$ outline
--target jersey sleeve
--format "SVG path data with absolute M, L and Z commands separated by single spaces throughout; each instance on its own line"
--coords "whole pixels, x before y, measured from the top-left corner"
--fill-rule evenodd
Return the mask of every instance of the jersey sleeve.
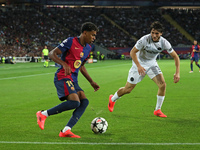
M 72 43 L 72 39 L 74 39 L 70 37 L 70 38 L 65 39 L 62 43 L 57 46 L 62 52 L 63 53 L 67 51 L 71 48 Z
M 83 61 L 85 62 L 89 59 L 91 50 L 92 49 L 90 45 L 88 43 L 88 48 L 89 50 L 90 48 L 89 53 L 85 60 Z
M 84 61 L 85 62 L 89 59 L 90 55 L 90 53 Z
M 193 44 L 192 47 L 192 52 L 194 48 L 195 48 Z
M 144 36 L 138 40 L 135 45 L 136 49 L 141 50 L 143 49 L 146 41 L 145 42 L 145 37 Z
M 169 54 L 173 52 L 174 50 L 171 45 L 166 39 L 164 42 L 164 49 L 167 50 L 167 51 Z

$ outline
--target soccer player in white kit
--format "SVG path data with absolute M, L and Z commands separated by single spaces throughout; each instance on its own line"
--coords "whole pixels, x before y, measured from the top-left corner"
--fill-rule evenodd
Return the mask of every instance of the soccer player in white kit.
M 180 61 L 178 56 L 171 46 L 171 45 L 166 39 L 162 37 L 163 29 L 163 27 L 161 23 L 157 21 L 156 21 L 151 24 L 150 29 L 151 29 L 150 34 L 148 34 L 140 38 L 132 49 L 130 53 L 130 55 L 132 58 L 132 66 L 129 72 L 127 80 L 125 87 L 119 88 L 117 92 L 113 95 L 109 95 L 109 101 L 108 108 L 111 113 L 113 111 L 116 100 L 118 99 L 125 94 L 127 94 L 131 92 L 139 82 L 143 79 L 146 74 L 157 84 L 158 88 L 157 99 L 157 103 L 154 111 L 154 115 L 161 117 L 167 117 L 163 112 L 162 114 L 161 107 L 162 105 L 165 97 L 166 85 L 162 72 L 159 67 L 156 61 L 158 54 L 164 50 L 168 50 L 167 51 L 173 58 L 175 62 L 176 71 L 174 75 L 174 83 L 177 83 L 180 79 Z

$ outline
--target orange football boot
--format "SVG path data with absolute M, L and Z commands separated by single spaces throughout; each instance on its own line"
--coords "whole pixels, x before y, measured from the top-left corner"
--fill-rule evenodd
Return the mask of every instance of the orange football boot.
M 47 117 L 40 112 L 42 111 L 38 111 L 36 114 L 37 118 L 37 122 L 39 126 L 43 131 L 44 128 L 44 124 Z
M 110 99 L 114 96 L 112 95 L 109 96 L 109 101 L 108 108 L 110 112 L 113 112 L 114 108 L 115 102 L 114 102 Z
M 66 130 L 68 131 L 62 132 L 62 129 L 60 133 L 59 132 L 59 137 L 64 137 L 77 138 L 82 138 L 80 136 L 76 135 L 73 133 L 72 133 L 70 129 Z
M 160 109 L 154 111 L 154 115 L 155 115 L 159 117 L 168 117 L 160 111 L 162 110 Z

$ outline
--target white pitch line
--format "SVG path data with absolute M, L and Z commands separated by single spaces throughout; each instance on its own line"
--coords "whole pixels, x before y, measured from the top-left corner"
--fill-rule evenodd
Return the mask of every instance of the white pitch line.
M 52 73 L 46 73 L 42 74 L 38 74 L 32 75 L 20 76 L 14 77 L 4 78 L 0 78 L 0 80 L 14 79 L 19 78 L 29 77 L 41 75 L 54 74 Z
M 0 143 L 5 144 L 31 144 L 44 145 L 48 144 L 49 146 L 49 144 L 54 145 L 155 145 L 153 146 L 158 145 L 200 145 L 200 143 L 97 143 L 81 142 L 72 143 L 68 142 L 34 142 L 18 141 L 0 141 Z

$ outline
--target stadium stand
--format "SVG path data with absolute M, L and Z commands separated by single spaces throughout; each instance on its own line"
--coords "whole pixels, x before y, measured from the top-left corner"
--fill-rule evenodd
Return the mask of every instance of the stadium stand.
M 200 41 L 200 30 L 199 26 L 200 20 L 199 15 L 200 17 L 200 10 L 198 9 L 188 9 L 190 10 L 186 9 L 167 9 L 166 12 L 168 14 L 174 19 L 190 34 L 197 40 Z
M 57 22 L 61 24 L 65 27 L 71 30 L 77 34 L 75 35 L 80 35 L 80 30 L 79 32 L 80 27 L 83 22 L 87 22 L 89 21 L 94 23 L 98 26 L 100 31 L 97 36 L 97 44 L 98 44 L 103 47 L 127 47 L 132 46 L 135 41 L 131 39 L 131 37 L 126 35 L 125 33 L 121 31 L 115 26 L 108 21 L 102 16 L 101 16 L 103 9 L 93 8 L 64 8 L 66 9 L 58 8 L 49 8 L 43 10 L 43 13 Z
M 56 45 L 67 37 L 72 36 L 76 36 L 80 34 L 79 30 L 82 23 L 88 21 L 95 23 L 99 27 L 100 31 L 97 36 L 96 44 L 107 49 L 117 49 L 117 52 L 121 51 L 128 55 L 128 47 L 129 49 L 137 42 L 131 37 L 133 36 L 139 39 L 142 35 L 150 33 L 149 26 L 153 21 L 157 20 L 164 24 L 165 30 L 163 36 L 169 40 L 174 48 L 181 45 L 190 45 L 193 43 L 185 37 L 174 27 L 163 18 L 162 15 L 167 13 L 175 19 L 184 29 L 198 40 L 199 40 L 200 31 L 197 27 L 198 23 L 200 22 L 198 16 L 200 12 L 196 10 L 189 9 L 185 10 L 175 9 L 176 10 L 168 9 L 153 9 L 144 7 L 134 8 L 125 8 L 127 9 L 119 8 L 84 8 L 78 7 L 72 8 L 66 7 L 68 8 L 51 7 L 47 8 L 41 7 L 38 10 L 31 6 L 23 8 L 15 6 L 4 9 L 0 9 L 0 56 L 13 56 L 17 57 L 32 56 L 41 56 L 41 51 L 46 43 L 51 50 Z M 126 34 L 123 30 L 119 29 L 116 24 L 126 31 L 131 35 Z M 180 54 L 183 48 L 179 48 Z M 110 20 L 107 19 L 103 16 L 107 16 Z M 187 48 L 188 52 L 191 49 Z
M 39 56 L 41 55 L 41 51 L 43 47 L 45 44 L 50 46 L 56 42 L 57 43 L 63 39 L 67 36 L 71 36 L 73 32 L 69 31 L 70 32 L 66 32 L 65 29 L 55 23 L 50 19 L 41 14 L 35 10 L 33 9 L 25 9 L 23 10 L 17 7 L 10 9 L 5 10 L 7 11 L 1 11 L 0 16 L 0 25 L 1 29 L 0 36 L 0 41 L 1 45 L 0 46 L 1 52 L 5 55 L 9 55 L 24 56 L 31 54 L 29 55 L 35 54 L 33 55 Z
M 114 21 L 125 29 L 130 33 L 137 37 L 138 39 L 142 36 L 146 34 L 150 33 L 149 27 L 152 22 L 155 21 L 160 21 L 164 26 L 165 30 L 163 34 L 163 38 L 164 37 L 174 46 L 176 46 L 181 43 L 186 45 L 191 43 L 189 40 L 178 32 L 176 28 L 175 28 L 166 21 L 162 16 L 160 9 L 153 9 L 137 8 L 134 8 L 130 9 L 113 9 L 111 10 L 107 9 L 108 11 L 105 12 L 107 16 L 108 16 L 114 20 Z M 111 14 L 110 10 L 111 11 L 113 12 Z

